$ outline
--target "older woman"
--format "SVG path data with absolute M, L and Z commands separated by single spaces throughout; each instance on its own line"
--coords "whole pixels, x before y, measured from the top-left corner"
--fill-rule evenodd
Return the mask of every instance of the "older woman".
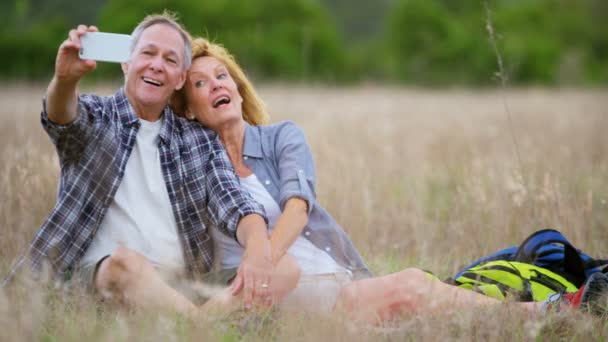
M 302 271 L 298 281 L 298 272 L 290 272 L 289 276 L 275 277 L 272 283 L 263 285 L 270 288 L 276 300 L 292 292 L 283 299 L 283 307 L 328 311 L 336 307 L 368 320 L 387 319 L 404 312 L 423 312 L 455 306 L 497 304 L 498 300 L 429 279 L 421 270 L 409 269 L 382 277 L 374 278 L 346 234 L 315 198 L 315 170 L 311 153 L 302 132 L 295 124 L 288 122 L 266 125 L 267 117 L 263 104 L 234 58 L 222 47 L 197 37 L 193 42 L 193 59 L 184 88 L 173 100 L 174 110 L 216 131 L 244 187 L 266 209 L 269 219 L 268 242 L 273 264 L 293 265 Z M 243 247 L 214 228 L 212 234 L 219 256 L 219 266 L 228 280 L 235 275 L 244 251 Z M 236 294 L 245 285 L 239 276 L 231 284 L 232 293 Z M 532 312 L 538 311 L 538 303 L 522 303 L 523 308 Z M 277 268 L 274 273 L 286 274 Z
M 173 104 L 176 111 L 198 121 L 217 132 L 238 175 L 241 179 L 241 183 L 265 209 L 269 217 L 269 238 L 272 260 L 275 265 L 288 254 L 295 259 L 302 273 L 299 286 L 314 281 L 317 288 L 323 288 L 319 293 L 325 294 L 332 288 L 334 300 L 340 286 L 352 280 L 371 276 L 370 272 L 352 243 L 343 230 L 315 198 L 315 171 L 312 156 L 302 132 L 295 124 L 288 122 L 271 125 L 260 125 L 267 122 L 267 116 L 263 104 L 243 72 L 224 48 L 199 38 L 193 41 L 193 62 L 185 87 L 174 99 Z M 225 270 L 236 270 L 242 257 L 243 248 L 214 228 L 212 232 L 220 259 L 220 267 Z M 238 277 L 233 283 L 235 293 L 242 284 Z M 314 275 L 324 275 L 310 278 Z

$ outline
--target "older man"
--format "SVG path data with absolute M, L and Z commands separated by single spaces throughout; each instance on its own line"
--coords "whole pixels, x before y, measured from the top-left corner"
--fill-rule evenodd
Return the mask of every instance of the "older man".
M 129 304 L 170 306 L 182 312 L 194 310 L 192 303 L 165 283 L 157 274 L 158 269 L 184 270 L 190 275 L 199 275 L 209 270 L 213 260 L 212 246 L 205 224 L 214 223 L 244 246 L 248 251 L 237 275 L 244 285 L 244 299 L 246 307 L 257 300 L 266 301 L 270 298 L 272 265 L 263 208 L 241 189 L 226 154 L 214 133 L 174 115 L 168 105 L 172 93 L 183 86 L 191 58 L 190 36 L 170 14 L 149 15 L 133 30 L 130 60 L 122 65 L 125 76 L 125 86 L 110 97 L 101 97 L 93 94 L 77 95 L 77 85 L 81 78 L 96 67 L 95 61 L 79 59 L 80 39 L 86 32 L 98 31 L 95 27 L 80 26 L 69 32 L 69 37 L 59 46 L 54 74 L 43 103 L 42 123 L 56 147 L 61 167 L 60 189 L 55 207 L 33 240 L 26 255 L 18 261 L 5 283 L 28 258 L 33 271 L 39 271 L 46 262 L 50 265 L 55 276 L 61 279 L 83 280 L 86 286 L 104 295 Z

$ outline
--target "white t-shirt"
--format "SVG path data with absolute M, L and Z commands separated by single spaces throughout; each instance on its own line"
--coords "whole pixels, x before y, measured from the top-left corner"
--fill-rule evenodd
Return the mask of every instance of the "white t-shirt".
M 298 263 L 301 269 L 302 275 L 308 275 L 330 273 L 346 272 L 346 269 L 337 264 L 329 254 L 313 245 L 310 241 L 300 235 L 287 251 Z M 216 255 L 221 258 L 220 265 L 222 269 L 238 267 L 241 261 L 244 249 L 240 244 L 220 231 L 214 225 L 211 229 L 211 233 L 214 240 L 216 251 Z M 269 227 L 274 228 L 275 223 L 281 213 L 280 208 L 256 176 L 253 174 L 245 178 L 240 178 L 242 187 L 248 191 L 257 202 L 263 205 L 269 220 Z
M 156 266 L 173 270 L 183 270 L 185 266 L 182 249 L 177 232 L 177 227 L 171 206 L 165 182 L 162 173 L 160 161 L 160 153 L 158 149 L 158 137 L 163 121 L 150 122 L 140 119 L 141 126 L 137 134 L 135 143 L 131 154 L 127 162 L 124 176 L 114 198 L 90 246 L 81 261 L 82 266 L 94 265 L 101 258 L 112 253 L 116 248 L 122 245 L 143 254 Z

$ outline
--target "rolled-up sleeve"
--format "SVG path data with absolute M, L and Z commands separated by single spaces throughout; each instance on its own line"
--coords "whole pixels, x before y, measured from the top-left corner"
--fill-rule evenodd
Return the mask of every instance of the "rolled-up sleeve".
M 315 170 L 314 163 L 310 149 L 307 143 L 303 132 L 298 126 L 291 122 L 285 122 L 277 133 L 277 137 L 275 142 L 277 154 L 280 183 L 279 203 L 281 210 L 284 210 L 285 204 L 289 199 L 294 197 L 302 199 L 307 202 L 308 212 L 309 215 L 313 207 L 313 203 L 316 196 L 315 191 Z
M 73 121 L 67 124 L 58 124 L 51 121 L 48 116 L 46 101 L 44 98 L 42 102 L 41 122 L 42 126 L 49 136 L 57 151 L 59 158 L 62 162 L 77 158 L 88 143 L 89 131 L 92 129 L 91 122 L 98 113 L 94 112 L 95 107 L 100 107 L 93 105 L 97 97 L 86 95 L 80 95 L 78 100 L 77 115 Z
M 238 180 L 231 163 L 224 149 L 216 138 L 212 145 L 212 151 L 205 166 L 205 170 L 207 189 L 209 199 L 207 207 L 208 216 L 212 224 L 216 225 L 224 233 L 236 239 L 236 234 L 237 226 L 241 218 L 250 214 L 258 214 L 268 222 L 263 206 L 254 200 L 252 196 L 242 188 Z

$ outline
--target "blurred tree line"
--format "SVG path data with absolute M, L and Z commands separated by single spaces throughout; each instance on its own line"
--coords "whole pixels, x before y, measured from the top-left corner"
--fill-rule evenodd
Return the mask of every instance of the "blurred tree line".
M 74 0 L 5 0 L 0 5 L 0 18 L 4 24 L 0 29 L 0 78 L 48 78 L 52 71 L 57 47 L 66 36 L 69 29 L 80 23 L 95 24 L 103 31 L 129 33 L 144 15 L 168 9 L 178 13 L 185 26 L 195 35 L 202 35 L 224 45 L 232 51 L 250 74 L 259 79 L 278 79 L 335 82 L 348 82 L 372 80 L 429 85 L 490 85 L 497 70 L 497 61 L 486 29 L 487 17 L 483 0 L 222 0 L 203 1 L 183 0 L 142 0 L 138 1 L 108 0 L 84 3 Z M 487 0 L 491 11 L 491 23 L 496 33 L 496 42 L 502 54 L 510 84 L 545 84 L 596 85 L 608 83 L 608 33 L 603 20 L 608 14 L 608 0 Z M 94 77 L 120 77 L 120 70 L 115 64 L 100 63 Z

